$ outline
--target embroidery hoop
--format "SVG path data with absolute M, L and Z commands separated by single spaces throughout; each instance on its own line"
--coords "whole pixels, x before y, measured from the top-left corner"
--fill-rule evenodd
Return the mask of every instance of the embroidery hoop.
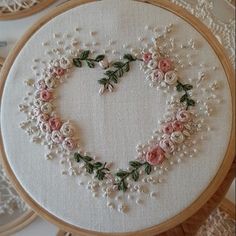
M 140 235 L 155 234 L 163 232 L 179 224 L 188 218 L 201 208 L 214 193 L 218 188 L 226 175 L 232 163 L 234 156 L 234 124 L 233 122 L 231 132 L 231 138 L 223 161 L 216 175 L 207 188 L 198 199 L 183 211 L 176 216 L 160 224 L 137 232 L 127 233 L 121 233 L 117 235 Z M 235 95 L 234 86 L 234 74 L 229 60 L 226 56 L 223 48 L 210 32 L 208 28 L 205 26 L 197 19 L 181 8 L 170 3 L 159 0 L 150 0 L 146 1 L 142 0 L 137 0 L 137 1 L 151 4 L 165 9 L 181 17 L 195 28 L 209 43 L 221 61 L 229 82 L 231 90 L 232 102 L 233 104 Z M 14 175 L 8 162 L 3 148 L 2 147 L 3 159 L 3 163 L 7 172 L 19 193 L 22 197 L 38 214 L 57 225 L 61 228 L 67 231 L 79 233 L 82 235 L 110 235 L 108 234 L 100 233 L 80 228 L 67 223 L 53 215 L 36 203 L 26 192 L 22 187 Z M 79 5 L 95 1 L 93 0 L 83 0 L 78 3 L 77 1 L 72 1 L 59 7 L 43 18 L 36 24 L 32 27 L 29 30 L 22 39 L 18 42 L 17 46 L 9 56 L 3 69 L 3 79 L 1 83 L 1 91 L 15 57 L 30 37 L 35 31 L 54 17 L 67 10 Z M 232 108 L 233 120 L 235 114 L 234 103 Z M 3 146 L 1 140 L 1 146 Z
M 9 235 L 14 233 L 20 230 L 25 227 L 29 224 L 34 220 L 36 219 L 37 215 L 37 214 L 30 209 L 29 209 L 24 213 L 22 214 L 17 218 L 9 223 L 8 223 L 4 225 L 0 226 L 0 234 L 4 236 L 5 235 Z M 0 57 L 0 66 L 3 66 L 4 60 L 5 59 Z M 0 163 L 2 163 L 2 157 L 0 154 Z
M 55 1 L 56 0 L 42 0 L 41 2 L 37 3 L 31 7 L 27 8 L 17 11 L 10 12 L 4 13 L 0 13 L 0 20 L 12 20 L 21 18 L 29 16 L 38 12 L 42 10 L 47 7 Z

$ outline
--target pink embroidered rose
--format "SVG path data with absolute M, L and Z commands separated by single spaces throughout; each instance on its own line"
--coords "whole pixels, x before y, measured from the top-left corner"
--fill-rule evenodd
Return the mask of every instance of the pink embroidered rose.
M 151 75 L 151 79 L 153 82 L 158 81 L 159 81 L 163 80 L 164 76 L 164 74 L 161 70 L 157 69 L 156 70 L 155 69 Z
M 61 77 L 62 76 L 65 74 L 66 70 L 60 67 L 56 67 L 55 69 L 54 67 L 54 75 Z
M 175 149 L 175 147 L 173 143 L 170 139 L 166 138 L 165 138 L 161 140 L 159 144 L 162 149 L 166 152 L 168 153 L 172 153 Z
M 45 89 L 46 89 L 46 85 L 44 80 L 42 79 L 38 80 L 35 84 L 35 87 L 40 90 Z
M 53 97 L 53 93 L 47 90 L 43 90 L 41 91 L 40 92 L 40 98 L 41 100 L 46 102 L 50 101 Z
M 189 112 L 185 110 L 181 110 L 179 111 L 178 111 L 176 115 L 176 119 L 181 122 L 188 122 L 190 120 L 191 116 L 190 112 Z
M 180 121 L 176 120 L 177 121 L 172 122 L 172 126 L 174 131 L 182 131 L 184 127 L 182 123 Z
M 165 73 L 171 70 L 172 66 L 171 60 L 167 58 L 166 58 L 159 60 L 158 67 L 158 68 Z
M 77 144 L 75 140 L 71 138 L 65 138 L 62 144 L 63 148 L 69 151 L 70 151 L 74 150 L 77 146 Z
M 165 157 L 165 153 L 161 147 L 160 146 L 156 146 L 156 147 L 149 151 L 148 152 L 146 155 L 146 161 L 151 165 L 156 165 L 160 164 L 164 161 Z
M 54 130 L 53 132 L 52 130 L 51 138 L 53 142 L 58 144 L 62 142 L 63 141 L 63 137 L 60 131 L 56 130 Z
M 173 123 L 168 123 L 164 125 L 162 129 L 165 134 L 171 134 L 174 130 L 172 124 Z
M 152 58 L 152 53 L 148 52 L 145 53 L 144 52 L 142 58 L 145 63 L 148 63 Z
M 51 129 L 52 130 L 59 130 L 60 129 L 62 124 L 60 119 L 56 117 L 53 117 L 49 119 L 49 125 Z

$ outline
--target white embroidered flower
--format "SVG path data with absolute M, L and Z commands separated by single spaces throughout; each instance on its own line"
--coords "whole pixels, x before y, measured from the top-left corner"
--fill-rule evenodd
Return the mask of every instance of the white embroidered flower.
M 47 102 L 48 103 L 44 103 L 41 107 L 41 111 L 44 113 L 49 114 L 53 111 L 53 105 L 52 104 Z
M 37 90 L 34 94 L 34 98 L 37 99 L 41 98 L 40 97 L 40 90 Z
M 159 82 L 163 80 L 164 76 L 164 74 L 161 70 L 157 69 L 153 71 L 151 75 L 151 80 L 154 82 Z
M 45 138 L 48 143 L 51 141 L 51 133 L 47 132 L 49 133 L 46 133 Z
M 41 122 L 40 126 L 40 130 L 44 133 L 46 133 L 50 132 L 50 127 L 48 123 Z
M 68 121 L 66 122 L 62 125 L 62 126 L 60 130 L 62 134 L 66 137 L 71 137 L 74 133 L 74 128 L 70 122 Z
M 153 69 L 153 70 L 157 68 L 158 64 L 157 61 L 151 60 L 148 64 L 148 68 Z
M 42 114 L 39 114 L 37 118 L 39 122 L 45 122 L 49 120 L 50 116 L 49 115 L 45 113 L 40 113 Z
M 181 111 L 178 111 L 176 115 L 176 119 L 181 122 L 188 122 L 189 121 L 191 117 L 191 113 L 189 111 L 183 110 L 179 110 Z
M 56 79 L 52 77 L 46 77 L 45 80 L 45 82 L 48 88 L 53 89 L 57 87 L 58 83 L 57 79 Z
M 62 142 L 63 140 L 63 136 L 60 131 L 56 130 L 54 130 L 53 132 L 52 130 L 51 138 L 53 142 L 58 144 Z
M 71 62 L 68 58 L 64 57 L 62 57 L 59 62 L 61 68 L 65 69 L 69 69 L 71 66 Z
M 179 144 L 183 142 L 184 140 L 185 139 L 183 134 L 181 133 L 183 132 L 177 131 L 176 131 L 172 133 L 170 138 L 172 142 L 173 140 L 174 143 L 178 143 Z
M 68 138 L 65 138 L 62 144 L 63 148 L 66 150 L 70 151 L 74 150 L 77 146 L 77 144 L 75 140 L 71 138 L 67 137 Z
M 40 90 L 42 89 L 46 89 L 46 85 L 44 80 L 42 79 L 39 80 L 35 82 L 35 87 Z
M 175 84 L 177 82 L 178 78 L 177 73 L 176 75 L 175 71 L 169 71 L 165 73 L 164 81 L 168 84 L 171 85 Z
M 159 144 L 159 145 L 164 151 L 168 153 L 172 153 L 175 149 L 175 147 L 172 141 L 168 138 L 164 139 L 162 139 Z
M 105 58 L 99 62 L 99 66 L 103 69 L 107 69 L 109 67 L 109 63 L 107 58 Z
M 35 99 L 33 102 L 33 104 L 35 107 L 40 108 L 43 104 L 43 102 L 39 99 Z
M 33 117 L 37 117 L 40 113 L 40 109 L 37 107 L 35 108 L 33 108 L 31 113 Z

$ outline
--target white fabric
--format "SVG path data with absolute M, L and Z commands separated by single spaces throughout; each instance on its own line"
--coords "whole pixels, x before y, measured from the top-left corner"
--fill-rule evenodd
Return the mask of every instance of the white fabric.
M 146 4 L 125 0 L 107 0 L 99 2 L 87 4 L 68 11 L 52 20 L 36 32 L 19 54 L 9 74 L 3 94 L 1 120 L 4 145 L 11 166 L 19 181 L 32 198 L 48 211 L 68 223 L 90 230 L 109 232 L 124 232 L 138 230 L 158 224 L 174 216 L 184 209 L 197 199 L 215 175 L 223 159 L 229 138 L 231 119 L 230 107 L 231 105 L 229 89 L 224 71 L 217 57 L 209 45 L 201 35 L 182 19 L 163 9 Z M 117 41 L 116 48 L 123 53 L 122 44 L 127 43 L 139 47 L 137 37 L 141 35 L 153 37 L 144 30 L 145 25 L 158 26 L 167 25 L 171 22 L 176 25 L 173 36 L 178 41 L 186 42 L 191 38 L 196 39 L 201 48 L 196 52 L 194 61 L 199 64 L 203 62 L 210 66 L 215 64 L 220 68 L 214 72 L 209 70 L 208 76 L 221 81 L 221 93 L 224 98 L 223 104 L 219 105 L 215 116 L 211 118 L 211 124 L 213 131 L 208 133 L 208 140 L 198 147 L 201 151 L 196 159 L 190 159 L 180 165 L 175 166 L 167 175 L 165 184 L 158 185 L 159 196 L 156 200 L 148 198 L 143 205 L 137 207 L 136 203 L 131 204 L 131 210 L 126 214 L 111 211 L 105 206 L 106 202 L 103 198 L 95 199 L 84 188 L 77 185 L 76 178 L 61 176 L 59 164 L 57 160 L 50 162 L 44 160 L 44 149 L 38 144 L 29 144 L 29 139 L 18 126 L 20 121 L 25 118 L 17 109 L 17 105 L 24 97 L 26 90 L 23 80 L 32 77 L 31 67 L 33 58 L 45 58 L 42 42 L 50 40 L 56 42 L 52 36 L 54 32 L 73 33 L 75 28 L 79 26 L 82 30 L 76 35 L 81 42 L 91 42 L 90 31 L 98 31 L 98 41 L 104 46 L 110 38 Z M 58 94 L 58 109 L 63 118 L 75 121 L 78 126 L 82 143 L 85 149 L 100 157 L 105 161 L 113 159 L 117 167 L 125 167 L 129 161 L 135 156 L 135 147 L 137 143 L 144 142 L 151 136 L 151 132 L 158 126 L 157 120 L 161 118 L 164 111 L 166 96 L 145 84 L 143 74 L 136 64 L 127 76 L 119 83 L 117 92 L 102 97 L 98 97 L 98 85 L 96 81 L 100 75 L 100 71 L 85 69 L 76 69 L 67 83 L 60 87 Z M 199 71 L 199 65 L 193 69 L 181 72 L 183 78 L 188 76 L 196 79 Z

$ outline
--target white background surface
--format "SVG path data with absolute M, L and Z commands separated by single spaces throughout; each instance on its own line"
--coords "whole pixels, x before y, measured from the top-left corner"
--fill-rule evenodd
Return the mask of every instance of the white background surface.
M 4 22 L 0 22 L 0 40 L 7 40 L 9 43 L 8 47 L 7 47 L 0 51 L 0 56 L 6 56 L 8 52 L 13 46 L 16 41 L 25 31 L 35 20 L 39 18 L 40 15 L 45 14 L 46 11 L 44 11 L 39 14 L 23 19 L 15 21 Z M 39 220 L 35 222 L 30 226 L 26 230 L 19 233 L 16 235 L 32 235 L 33 231 L 36 236 L 35 232 L 39 232 L 38 236 L 39 235 L 53 235 L 56 231 L 55 227 L 51 226 L 43 221 Z M 232 189 L 230 195 L 232 199 L 232 196 L 233 190 Z M 20 234 L 23 232 L 24 232 L 24 234 Z M 39 230 L 44 230 L 42 231 Z

